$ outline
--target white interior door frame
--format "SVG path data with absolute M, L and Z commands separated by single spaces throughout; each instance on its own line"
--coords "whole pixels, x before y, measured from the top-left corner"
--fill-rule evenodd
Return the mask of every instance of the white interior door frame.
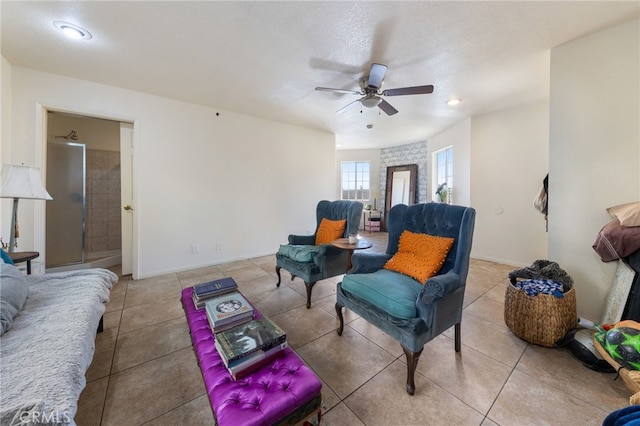
M 35 103 L 35 144 L 34 155 L 35 165 L 40 167 L 43 174 L 46 175 L 47 125 L 47 116 L 49 111 L 53 111 L 122 122 L 132 125 L 131 133 L 132 147 L 132 153 L 139 139 L 137 130 L 139 126 L 139 120 L 131 117 L 125 117 L 109 112 L 90 112 L 69 109 L 68 106 L 47 105 Z M 34 249 L 40 252 L 44 264 L 46 233 L 46 222 L 44 202 L 35 204 L 34 217 Z M 137 212 L 133 211 L 132 217 L 131 232 L 131 272 L 133 280 L 138 278 L 138 239 Z M 133 197 L 136 192 L 134 188 L 136 187 L 134 157 L 132 158 L 130 179 Z M 135 198 L 131 201 L 135 204 Z
M 128 275 L 133 273 L 133 225 L 135 213 L 133 191 L 134 141 L 134 129 L 132 124 L 121 122 L 120 127 L 121 187 L 121 239 L 122 275 Z

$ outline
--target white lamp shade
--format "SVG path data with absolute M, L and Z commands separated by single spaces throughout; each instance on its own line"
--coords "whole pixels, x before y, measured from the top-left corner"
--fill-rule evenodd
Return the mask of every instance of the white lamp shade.
M 362 105 L 367 108 L 373 108 L 379 105 L 382 100 L 383 99 L 377 96 L 368 96 L 361 100 Z
M 0 197 L 5 198 L 33 199 L 46 200 L 52 200 L 52 198 L 45 188 L 42 182 L 42 177 L 39 169 L 31 166 L 3 164 L 2 169 L 2 176 L 0 192 Z

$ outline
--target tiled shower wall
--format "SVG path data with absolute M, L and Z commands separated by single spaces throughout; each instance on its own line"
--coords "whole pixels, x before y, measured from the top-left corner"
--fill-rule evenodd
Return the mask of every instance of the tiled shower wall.
M 85 235 L 85 257 L 90 258 L 95 257 L 97 253 L 121 249 L 121 221 L 120 204 L 121 200 L 120 171 L 120 152 L 87 149 L 86 154 L 86 212 Z
M 386 194 L 386 175 L 387 167 L 404 165 L 417 164 L 418 168 L 417 185 L 418 203 L 423 203 L 427 202 L 427 170 L 428 164 L 427 141 L 381 149 L 380 158 L 380 180 L 381 206 L 384 206 L 384 202 Z

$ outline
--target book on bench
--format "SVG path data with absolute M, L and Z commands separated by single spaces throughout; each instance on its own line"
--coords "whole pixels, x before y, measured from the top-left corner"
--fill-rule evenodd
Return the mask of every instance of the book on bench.
M 240 292 L 236 292 L 227 293 L 217 296 L 205 300 L 205 305 L 206 315 L 212 330 L 215 334 L 247 322 L 253 318 L 254 310 L 252 306 Z
M 286 333 L 276 324 L 268 318 L 264 317 L 259 319 L 255 319 L 227 330 L 217 333 L 215 337 L 215 343 L 219 353 L 226 367 L 257 352 L 265 352 L 286 342 Z
M 203 309 L 206 300 L 219 295 L 231 292 L 237 291 L 238 287 L 237 283 L 230 276 L 225 278 L 219 279 L 195 285 L 193 288 L 193 299 L 196 309 Z
M 284 342 L 268 350 L 255 352 L 243 358 L 241 358 L 226 365 L 228 371 L 234 380 L 244 377 L 259 368 L 272 362 L 281 355 L 288 346 L 288 342 L 284 340 Z M 216 339 L 215 345 L 219 354 L 222 351 Z M 225 359 L 221 356 L 223 363 Z

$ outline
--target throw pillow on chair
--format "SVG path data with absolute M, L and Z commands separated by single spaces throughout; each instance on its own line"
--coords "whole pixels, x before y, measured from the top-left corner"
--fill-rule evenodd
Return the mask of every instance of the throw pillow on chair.
M 449 251 L 454 244 L 454 238 L 448 238 L 415 233 L 406 230 L 401 233 L 398 251 L 384 266 L 384 268 L 410 276 L 422 284 L 429 278 L 437 274 L 442 267 Z
M 343 236 L 346 224 L 346 219 L 340 220 L 331 220 L 323 218 L 318 228 L 316 235 L 315 244 L 318 245 L 325 244 L 329 244 L 333 241 Z

